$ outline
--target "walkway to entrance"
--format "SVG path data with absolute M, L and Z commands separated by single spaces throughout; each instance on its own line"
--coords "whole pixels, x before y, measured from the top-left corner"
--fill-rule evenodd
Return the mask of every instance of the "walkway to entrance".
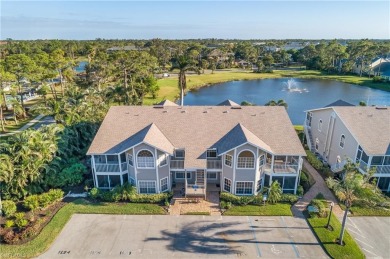
M 208 184 L 207 187 L 206 200 L 199 198 L 185 197 L 183 192 L 184 184 L 179 184 L 173 189 L 174 193 L 173 198 L 171 202 L 170 215 L 180 215 L 196 213 L 208 213 L 211 215 L 221 215 L 219 204 L 219 196 L 220 188 L 215 186 L 217 184 Z

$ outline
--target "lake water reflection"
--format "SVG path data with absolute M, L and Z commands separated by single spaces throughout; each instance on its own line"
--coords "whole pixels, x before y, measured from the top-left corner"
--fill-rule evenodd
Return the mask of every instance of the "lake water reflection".
M 283 99 L 288 103 L 288 107 L 287 111 L 293 124 L 302 124 L 304 120 L 304 111 L 309 109 L 323 107 L 339 99 L 349 102 L 356 105 L 361 101 L 365 101 L 369 105 L 390 105 L 390 92 L 387 92 L 366 87 L 329 80 L 289 78 L 282 78 L 278 79 L 269 79 L 241 81 L 235 81 L 224 83 L 202 88 L 188 93 L 185 97 L 184 102 L 185 105 L 215 105 L 227 99 L 240 103 L 245 100 L 258 105 L 263 105 L 270 100 L 276 100 Z

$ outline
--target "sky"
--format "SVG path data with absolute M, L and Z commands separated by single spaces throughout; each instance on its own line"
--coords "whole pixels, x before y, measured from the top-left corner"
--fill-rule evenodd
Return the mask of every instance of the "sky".
M 363 38 L 376 39 L 390 39 L 390 1 L 334 1 L 330 0 L 324 1 L 315 0 L 297 1 L 206 1 L 138 1 L 124 0 L 120 1 L 84 0 L 71 1 L 57 0 L 36 1 L 0 0 L 0 39 L 9 38 L 23 40 L 46 39 L 68 39 L 83 40 L 100 38 L 105 39 L 150 39 L 154 38 L 171 39 L 187 39 L 210 38 L 235 39 L 357 39 Z

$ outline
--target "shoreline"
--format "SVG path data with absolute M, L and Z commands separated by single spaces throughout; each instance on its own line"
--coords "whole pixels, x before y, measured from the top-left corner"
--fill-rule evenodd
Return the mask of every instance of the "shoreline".
M 351 75 L 333 75 L 323 74 L 322 72 L 314 70 L 276 70 L 272 73 L 257 73 L 242 71 L 218 71 L 213 74 L 203 74 L 199 75 L 195 74 L 187 74 L 187 87 L 186 92 L 199 89 L 205 87 L 212 86 L 217 84 L 235 81 L 254 80 L 268 79 L 285 78 L 320 79 L 325 80 L 337 81 L 341 82 L 370 88 L 386 92 L 390 92 L 390 84 L 382 83 L 373 83 L 371 78 L 362 77 Z M 177 77 L 173 78 L 166 78 L 159 81 L 160 88 L 158 98 L 153 99 L 149 96 L 144 99 L 144 105 L 152 105 L 162 100 L 167 99 L 176 102 L 179 97 L 179 90 L 177 86 Z

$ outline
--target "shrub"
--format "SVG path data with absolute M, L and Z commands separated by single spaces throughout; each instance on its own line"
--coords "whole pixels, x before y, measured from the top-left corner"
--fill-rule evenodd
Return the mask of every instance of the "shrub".
M 28 221 L 29 220 L 25 219 L 25 213 L 21 212 L 17 213 L 15 213 L 15 225 L 20 229 L 28 225 Z
M 326 217 L 327 215 L 327 210 L 323 200 L 318 199 L 314 199 L 311 201 L 311 205 L 317 208 L 319 211 L 318 213 L 319 217 Z
M 100 190 L 97 188 L 95 187 L 91 189 L 89 193 L 89 196 L 94 199 L 96 199 L 100 197 Z
M 7 229 L 9 230 L 5 232 L 3 236 L 3 240 L 8 244 L 12 244 L 18 241 L 18 237 L 12 229 Z
M 297 189 L 297 195 L 299 196 L 303 196 L 304 192 L 304 189 L 302 185 L 299 185 Z
M 6 217 L 12 216 L 16 211 L 16 206 L 15 202 L 14 202 L 10 200 L 6 200 L 2 202 L 2 211 Z
M 172 193 L 161 193 L 159 194 L 135 194 L 130 196 L 130 202 L 137 203 L 163 203 L 166 199 L 169 200 L 171 199 L 172 195 Z
M 109 191 L 105 191 L 101 193 L 100 197 L 103 201 L 107 202 L 111 202 L 114 201 L 113 198 L 113 192 Z
M 14 226 L 15 224 L 16 223 L 12 220 L 6 220 L 5 223 L 5 228 L 10 228 Z
M 58 175 L 60 176 L 59 183 L 58 187 L 67 186 L 73 186 L 79 184 L 83 181 L 83 176 L 87 171 L 86 167 L 83 164 L 79 163 L 75 163 L 62 170 L 60 174 Z
M 48 193 L 44 193 L 38 196 L 38 198 L 39 204 L 41 208 L 44 208 L 51 204 L 51 197 Z
M 39 199 L 38 195 L 33 195 L 26 197 L 23 202 L 23 207 L 24 207 L 29 210 L 35 210 L 39 208 Z
M 49 190 L 48 194 L 50 197 L 50 199 L 51 203 L 55 203 L 54 202 L 62 200 L 64 193 L 61 189 L 52 189 L 50 190 Z
M 317 170 L 321 170 L 323 168 L 323 164 L 310 150 L 306 150 L 307 158 L 308 162 Z
M 241 202 L 240 201 L 241 197 L 227 192 L 221 192 L 220 195 L 220 199 L 227 202 L 230 202 L 235 205 L 240 205 Z
M 372 80 L 373 80 L 374 83 L 378 83 L 386 81 L 383 79 L 385 78 L 383 78 L 380 76 L 374 76 Z
M 298 195 L 291 194 L 285 193 L 286 194 L 282 194 L 281 197 L 280 201 L 283 202 L 284 202 L 292 204 L 296 203 L 298 200 Z

